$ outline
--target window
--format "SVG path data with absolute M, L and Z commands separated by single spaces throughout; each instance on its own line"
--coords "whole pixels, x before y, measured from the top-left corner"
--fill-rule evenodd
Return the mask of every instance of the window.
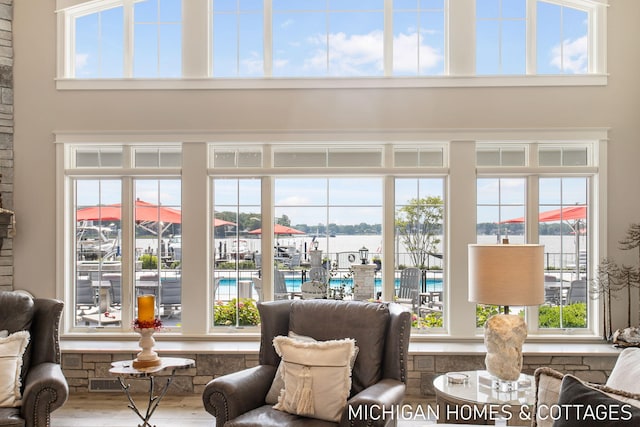
M 106 0 L 102 2 L 89 2 L 67 9 L 64 13 L 70 18 L 67 30 L 70 34 L 72 42 L 65 46 L 66 53 L 65 76 L 81 79 L 120 78 L 176 78 L 182 76 L 182 33 L 181 0 L 141 0 L 137 1 L 115 0 Z
M 594 272 L 590 261 L 595 243 L 589 213 L 591 207 L 589 195 L 593 192 L 593 179 L 590 174 L 576 175 L 572 168 L 593 166 L 589 145 L 574 143 L 557 144 L 545 143 L 525 146 L 527 153 L 538 151 L 538 163 L 524 168 L 532 170 L 537 166 L 554 167 L 554 172 L 542 174 L 533 173 L 526 177 L 479 177 L 477 188 L 477 243 L 539 243 L 544 245 L 545 303 L 537 309 L 537 327 L 539 332 L 563 330 L 581 330 L 594 329 L 595 316 L 593 299 L 589 297 L 589 283 Z M 505 145 L 477 144 L 477 165 L 498 166 L 495 174 L 500 175 L 499 169 L 502 165 L 497 154 L 504 152 Z M 497 311 L 497 307 L 484 307 L 477 310 L 477 323 L 480 327 L 489 315 Z M 525 308 L 515 308 L 522 312 Z M 537 223 L 532 228 L 531 222 Z
M 182 47 L 181 38 L 181 0 L 142 0 L 134 3 L 134 39 L 133 76 L 137 78 L 154 77 L 180 77 L 182 72 L 181 67 L 181 51 Z
M 68 237 L 70 251 L 69 266 L 71 287 L 66 290 L 69 301 L 73 301 L 69 308 L 74 314 L 73 328 L 128 330 L 128 326 L 135 315 L 137 295 L 154 294 L 157 314 L 161 318 L 167 331 L 179 331 L 181 324 L 182 296 L 181 275 L 182 252 L 181 226 L 182 222 L 181 181 L 175 177 L 171 167 L 180 167 L 181 151 L 174 146 L 139 147 L 122 145 L 92 146 L 71 146 L 67 174 L 68 188 L 73 201 L 69 213 L 70 223 Z M 154 165 L 154 175 L 145 177 L 144 168 Z M 83 176 L 87 170 L 92 170 L 92 175 L 103 175 L 97 178 Z
M 476 28 L 476 70 L 477 74 L 503 75 L 516 74 L 522 75 L 526 73 L 526 0 L 476 0 L 476 13 L 477 17 Z
M 590 15 L 588 10 L 580 9 L 544 1 L 537 1 L 537 27 L 536 31 L 537 37 L 536 43 L 537 47 L 537 74 L 587 74 L 590 69 L 590 49 L 589 26 Z
M 606 76 L 606 0 L 484 0 L 455 4 L 441 0 L 351 0 L 347 1 L 317 0 L 298 2 L 287 0 L 231 0 L 203 2 L 183 2 L 179 0 L 103 0 L 70 5 L 61 2 L 60 50 L 59 87 L 151 88 L 192 87 L 228 88 L 233 87 L 332 87 L 339 84 L 359 87 L 384 86 L 417 86 L 470 84 L 459 78 L 480 77 L 471 84 L 513 85 L 518 84 L 602 84 L 603 79 L 562 79 L 558 76 L 585 75 Z M 157 81 L 141 85 L 135 79 L 183 78 L 185 82 Z M 548 79 L 515 79 L 510 77 L 544 74 Z M 426 77 L 456 76 L 456 79 L 420 79 Z M 64 79 L 85 79 L 81 85 Z M 475 69 L 472 61 L 459 61 L 465 57 L 475 58 Z M 121 79 L 90 83 L 85 80 Z M 507 79 L 490 79 L 494 76 L 511 76 Z
M 445 294 L 446 287 L 444 282 L 443 265 L 444 267 L 445 217 L 444 181 L 440 178 L 395 178 L 395 267 L 398 272 L 397 276 L 396 293 L 400 298 L 407 298 L 407 291 L 413 291 L 410 306 L 415 317 L 414 326 L 421 329 L 428 328 L 440 328 L 444 326 Z M 419 268 L 419 281 L 412 280 L 403 270 Z M 415 290 L 410 288 L 416 286 Z
M 256 334 L 259 330 L 258 301 L 317 297 L 397 301 L 413 311 L 413 336 L 473 336 L 495 307 L 479 307 L 475 313 L 461 313 L 458 304 L 467 304 L 467 276 L 456 266 L 463 262 L 468 243 L 544 243 L 545 303 L 539 307 L 512 307 L 526 316 L 531 335 L 596 336 L 600 325 L 595 301 L 585 295 L 597 261 L 605 252 L 598 233 L 599 188 L 606 188 L 600 159 L 606 132 L 584 131 L 569 140 L 539 140 L 506 130 L 500 133 L 504 140 L 484 140 L 488 134 L 478 131 L 477 141 L 459 140 L 453 131 L 450 142 L 440 140 L 404 141 L 344 141 L 322 132 L 314 142 L 291 140 L 262 142 L 256 140 L 201 143 L 78 143 L 79 135 L 59 136 L 64 187 L 64 266 L 67 334 L 90 330 L 124 334 L 136 314 L 136 295 L 152 293 L 166 332 L 203 336 L 210 334 Z M 139 133 L 123 138 L 139 141 Z M 81 139 L 91 141 L 92 135 L 82 135 Z M 182 168 L 183 157 L 190 168 Z

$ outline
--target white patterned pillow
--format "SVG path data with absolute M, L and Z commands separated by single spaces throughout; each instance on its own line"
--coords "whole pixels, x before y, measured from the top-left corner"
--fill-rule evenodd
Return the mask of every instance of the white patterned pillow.
M 355 354 L 355 339 L 348 339 L 313 342 L 303 342 L 288 337 L 278 336 L 273 341 L 276 352 L 280 355 L 284 363 L 283 368 L 284 388 L 281 392 L 274 409 L 313 418 L 335 422 L 339 422 L 346 406 L 351 386 L 351 361 Z
M 28 331 L 18 331 L 5 338 L 0 338 L 0 378 L 3 378 L 0 382 L 0 407 L 17 407 L 21 405 L 22 396 L 21 393 L 21 370 L 23 362 L 23 355 L 29 341 L 30 335 Z

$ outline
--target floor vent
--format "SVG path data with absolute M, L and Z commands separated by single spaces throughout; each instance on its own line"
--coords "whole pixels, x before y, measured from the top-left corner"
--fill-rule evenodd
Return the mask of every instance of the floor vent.
M 120 383 L 117 379 L 101 378 L 91 378 L 89 381 L 89 392 L 114 392 L 122 390 Z

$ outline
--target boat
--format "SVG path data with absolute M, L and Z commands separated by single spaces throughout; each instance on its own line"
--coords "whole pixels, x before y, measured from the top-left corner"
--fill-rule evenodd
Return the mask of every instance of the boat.
M 115 259 L 118 254 L 119 248 L 117 244 L 118 239 L 111 237 L 112 231 L 109 227 L 104 227 L 92 226 L 86 225 L 76 227 L 77 252 L 78 260 L 100 260 Z

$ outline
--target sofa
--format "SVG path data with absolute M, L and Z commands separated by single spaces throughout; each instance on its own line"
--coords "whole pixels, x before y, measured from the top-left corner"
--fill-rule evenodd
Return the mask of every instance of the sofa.
M 557 371 L 548 367 L 538 368 L 534 373 L 536 388 L 536 400 L 532 416 L 532 427 L 542 427 L 635 426 L 640 425 L 640 358 L 640 348 L 626 348 L 620 354 L 605 384 L 596 384 L 583 381 L 575 376 Z
M 68 385 L 60 366 L 59 327 L 63 301 L 44 298 L 35 298 L 23 292 L 14 292 L 0 291 L 0 377 L 3 381 L 0 385 L 0 426 L 23 427 L 50 426 L 50 413 L 63 405 L 68 398 Z
M 216 427 L 260 426 L 380 426 L 395 425 L 397 418 L 380 412 L 395 408 L 403 402 L 406 386 L 408 344 L 411 330 L 410 310 L 398 304 L 316 299 L 312 300 L 296 300 L 267 301 L 258 304 L 261 320 L 261 341 L 258 366 L 216 378 L 208 383 L 203 393 L 204 408 L 216 418 Z

